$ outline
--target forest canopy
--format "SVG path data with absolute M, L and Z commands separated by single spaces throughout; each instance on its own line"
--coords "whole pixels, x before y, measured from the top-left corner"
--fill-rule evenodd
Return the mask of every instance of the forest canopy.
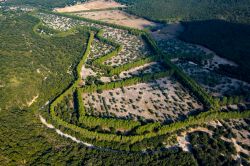
M 57 7 L 63 7 L 69 5 L 75 4 L 77 1 L 73 0 L 9 0 L 6 2 L 4 2 L 8 5 L 28 5 L 36 7 L 45 8 L 49 9 Z M 84 2 L 87 0 L 78 0 L 79 3 L 80 2 Z
M 184 21 L 197 20 L 220 19 L 236 22 L 246 23 L 250 23 L 250 1 L 248 0 L 115 0 L 130 6 L 126 10 L 129 12 L 139 16 L 147 18 L 151 20 L 154 20 L 166 22 Z

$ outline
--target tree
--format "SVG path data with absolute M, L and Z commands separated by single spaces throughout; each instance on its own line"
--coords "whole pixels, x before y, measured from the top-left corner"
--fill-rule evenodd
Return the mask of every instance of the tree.
M 226 96 L 225 95 L 222 99 L 221 104 L 222 106 L 227 105 L 227 100 L 228 100 Z
M 239 104 L 240 100 L 239 96 L 235 96 L 233 102 L 235 104 Z
M 234 100 L 233 101 L 233 97 L 229 97 L 228 100 L 227 104 L 230 105 L 232 105 Z

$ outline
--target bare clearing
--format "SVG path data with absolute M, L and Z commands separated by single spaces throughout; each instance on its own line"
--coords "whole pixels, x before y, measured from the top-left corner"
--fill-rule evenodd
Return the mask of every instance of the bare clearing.
M 126 7 L 126 6 L 116 2 L 112 0 L 93 0 L 85 3 L 79 4 L 79 3 L 75 5 L 71 6 L 67 6 L 63 8 L 55 8 L 54 10 L 58 12 L 71 12 L 84 11 L 93 10 L 104 9 L 115 8 L 122 7 Z
M 66 13 L 69 12 L 73 13 L 78 16 L 87 18 L 95 20 L 98 20 L 110 23 L 126 26 L 135 28 L 140 29 L 144 29 L 145 27 L 156 26 L 157 24 L 155 23 L 139 17 L 134 16 L 122 11 L 118 10 L 109 10 L 107 9 L 122 7 L 127 7 L 126 6 L 116 2 L 112 0 L 93 0 L 95 1 L 90 1 L 82 4 L 78 4 L 71 6 L 67 6 L 63 8 L 55 8 L 54 11 L 58 12 L 62 12 Z M 102 11 L 98 11 L 92 12 L 89 10 L 100 10 Z
M 84 80 L 89 76 L 96 76 L 96 74 L 91 68 L 87 68 L 84 64 L 81 71 L 82 80 L 83 79 Z
M 206 128 L 200 127 L 196 127 L 198 128 L 191 128 L 188 130 L 184 131 L 178 136 L 177 137 L 178 146 L 184 151 L 189 152 L 191 152 L 191 148 L 190 150 L 191 145 L 189 141 L 188 134 L 192 133 L 193 132 L 199 131 L 208 133 L 211 137 L 212 135 L 214 133 Z
M 130 27 L 139 29 L 143 29 L 147 27 L 154 26 L 158 25 L 145 19 L 131 15 L 122 11 L 118 10 L 107 10 L 105 11 L 86 12 L 80 12 L 75 14 L 78 15 L 78 16 L 91 19 L 96 20 L 102 21 L 114 24 Z
M 171 121 L 181 119 L 186 116 L 193 111 L 202 109 L 202 105 L 197 102 L 180 84 L 170 78 L 163 78 L 149 83 L 142 83 L 135 85 L 127 87 L 112 90 L 108 90 L 101 93 L 87 93 L 83 94 L 83 98 L 87 112 L 91 114 L 100 115 L 109 114 L 105 116 L 121 117 L 135 120 L 139 117 L 149 120 L 160 121 Z

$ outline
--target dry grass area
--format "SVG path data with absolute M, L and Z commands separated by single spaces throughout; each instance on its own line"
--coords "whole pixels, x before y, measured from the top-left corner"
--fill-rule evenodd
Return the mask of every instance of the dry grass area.
M 156 26 L 157 24 L 155 23 L 139 17 L 134 16 L 122 11 L 118 10 L 110 10 L 108 9 L 122 7 L 126 7 L 126 6 L 116 2 L 112 0 L 93 0 L 85 3 L 73 5 L 74 6 L 67 6 L 63 8 L 55 8 L 54 11 L 58 12 L 71 13 L 83 17 L 95 20 L 98 20 L 110 23 L 126 26 L 139 29 L 143 29 L 146 27 L 152 26 Z M 100 11 L 92 11 L 90 10 L 102 10 Z
M 54 10 L 58 12 L 71 12 L 86 11 L 91 10 L 106 9 L 110 8 L 125 7 L 125 5 L 123 5 L 112 0 L 94 0 L 90 1 L 80 4 L 79 3 L 75 5 L 71 6 L 67 6 L 63 8 L 55 8 Z
M 135 85 L 127 87 L 111 90 L 104 91 L 101 93 L 87 93 L 83 94 L 83 98 L 85 105 L 86 111 L 91 114 L 123 118 L 131 119 L 135 120 L 139 118 L 156 121 L 173 121 L 178 120 L 186 116 L 191 112 L 197 110 L 202 109 L 202 105 L 195 100 L 179 83 L 172 79 L 166 77 L 155 81 L 150 83 L 142 83 Z
M 125 12 L 118 10 L 107 10 L 105 11 L 86 12 L 80 12 L 75 14 L 78 15 L 78 16 L 96 20 L 102 21 L 114 24 L 121 25 L 134 28 L 141 29 L 152 26 L 156 26 L 156 23 L 154 23 L 145 19 L 131 15 Z

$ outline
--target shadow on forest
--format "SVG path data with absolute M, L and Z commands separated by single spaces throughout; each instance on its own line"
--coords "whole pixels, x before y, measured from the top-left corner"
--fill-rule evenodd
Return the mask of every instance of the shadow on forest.
M 226 21 L 220 20 L 208 20 L 204 21 L 199 21 L 181 22 L 186 29 L 180 34 L 179 39 L 180 39 L 186 42 L 202 45 L 212 50 L 222 57 L 234 61 L 239 67 L 234 67 L 226 65 L 220 65 L 220 69 L 218 69 L 218 72 L 243 80 L 250 83 L 250 73 L 249 75 L 250 67 L 250 24 L 231 23 Z

